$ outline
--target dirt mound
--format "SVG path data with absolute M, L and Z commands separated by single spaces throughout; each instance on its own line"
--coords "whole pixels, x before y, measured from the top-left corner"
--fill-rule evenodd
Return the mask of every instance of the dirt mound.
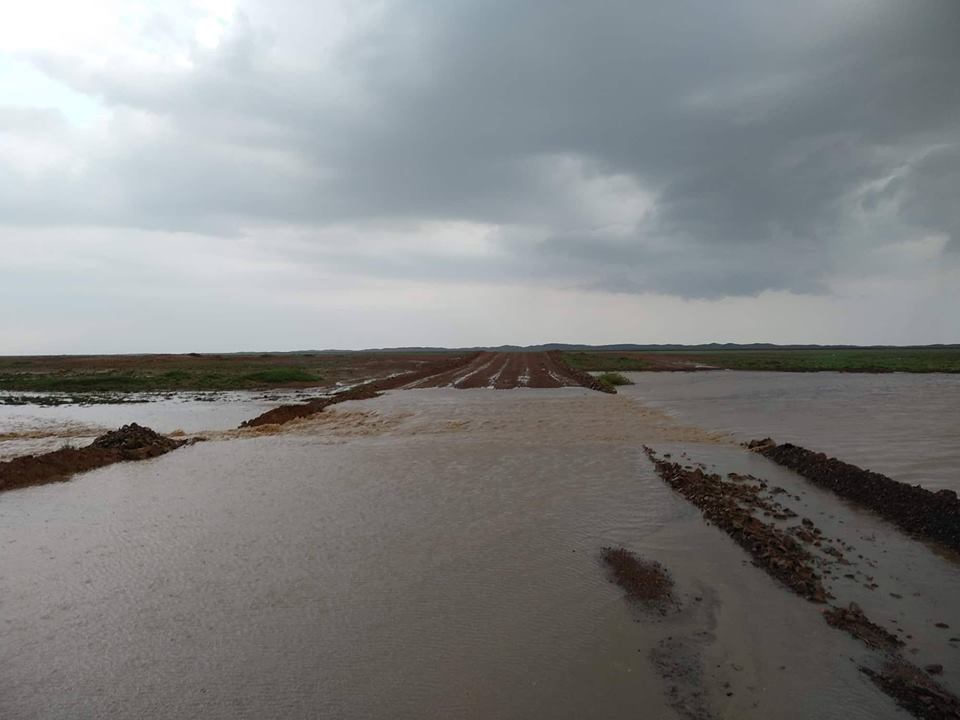
M 914 665 L 899 659 L 895 659 L 885 663 L 879 672 L 864 667 L 860 668 L 881 690 L 893 698 L 898 704 L 916 717 L 926 720 L 943 720 L 960 718 L 960 700 Z
M 612 570 L 613 581 L 625 591 L 628 598 L 665 614 L 675 603 L 672 593 L 673 581 L 666 569 L 657 562 L 642 559 L 624 548 L 604 547 L 601 552 L 601 558 Z
M 844 630 L 870 647 L 880 649 L 891 650 L 903 645 L 902 641 L 884 628 L 870 621 L 856 603 L 851 602 L 847 608 L 834 607 L 824 612 L 824 618 L 829 625 Z
M 0 492 L 13 489 L 65 480 L 75 474 L 123 461 L 148 459 L 164 454 L 181 446 L 187 442 L 172 439 L 159 434 L 148 428 L 132 424 L 98 437 L 90 445 L 80 448 L 63 448 L 46 454 L 22 456 L 0 464 Z
M 149 428 L 133 423 L 122 427 L 117 430 L 108 432 L 96 438 L 89 447 L 104 449 L 115 449 L 125 451 L 140 451 L 147 450 L 151 452 L 161 451 L 165 452 L 177 448 L 182 443 L 159 434 Z
M 921 537 L 940 542 L 956 550 L 960 550 L 960 500 L 955 492 L 948 490 L 935 492 L 896 481 L 888 477 L 789 443 L 781 444 L 767 438 L 747 443 L 747 447 L 781 465 L 793 470 L 813 483 L 868 508 L 907 531 Z
M 271 424 L 282 424 L 321 412 L 328 406 L 350 400 L 357 400 L 374 398 L 380 395 L 371 382 L 328 397 L 319 398 L 302 403 L 280 406 L 242 423 L 240 427 L 254 427 Z
M 687 469 L 679 464 L 657 457 L 651 448 L 645 447 L 645 451 L 663 480 L 701 510 L 704 517 L 723 530 L 753 556 L 755 564 L 780 581 L 792 591 L 814 602 L 825 602 L 828 596 L 819 576 L 814 570 L 814 560 L 810 553 L 788 534 L 771 523 L 766 523 L 753 515 L 753 510 L 782 515 L 782 506 L 761 496 L 764 485 L 725 481 L 717 474 L 705 473 L 701 468 Z

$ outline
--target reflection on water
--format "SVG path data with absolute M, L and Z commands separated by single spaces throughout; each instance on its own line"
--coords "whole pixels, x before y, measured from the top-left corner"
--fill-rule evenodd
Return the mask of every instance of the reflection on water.
M 733 372 L 706 372 L 702 373 L 629 373 L 636 384 L 621 389 L 621 393 L 667 410 L 681 420 L 713 430 L 732 432 L 741 440 L 769 436 L 780 442 L 793 442 L 903 481 L 934 489 L 949 488 L 960 492 L 960 375 Z

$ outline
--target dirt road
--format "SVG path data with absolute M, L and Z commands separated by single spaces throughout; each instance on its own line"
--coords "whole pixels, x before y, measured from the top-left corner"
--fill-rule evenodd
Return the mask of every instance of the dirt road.
M 466 389 L 489 388 L 493 389 L 583 387 L 603 392 L 615 392 L 614 388 L 604 384 L 589 374 L 566 365 L 555 352 L 478 352 L 466 357 L 455 356 L 446 360 L 422 365 L 418 370 L 369 381 L 346 391 L 302 403 L 281 406 L 244 422 L 240 427 L 250 427 L 272 424 L 281 424 L 321 412 L 328 406 L 345 401 L 372 398 L 387 390 L 431 388 L 451 388 Z
M 521 387 L 538 388 L 553 388 L 573 386 L 591 386 L 592 377 L 581 374 L 562 363 L 550 352 L 483 352 L 464 365 L 403 385 L 403 389 L 450 387 L 463 389 L 478 388 L 508 389 Z

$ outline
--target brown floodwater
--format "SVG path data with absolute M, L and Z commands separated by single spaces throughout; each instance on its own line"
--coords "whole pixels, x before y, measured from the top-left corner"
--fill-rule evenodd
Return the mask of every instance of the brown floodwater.
M 48 452 L 68 444 L 77 446 L 87 444 L 98 435 L 134 421 L 162 433 L 183 432 L 188 434 L 234 428 L 244 421 L 282 403 L 296 402 L 319 393 L 317 389 L 263 392 L 259 391 L 149 393 L 112 394 L 123 403 L 84 403 L 82 394 L 69 399 L 62 393 L 4 393 L 5 404 L 0 404 L 0 461 L 27 454 Z M 39 397 L 50 404 L 9 404 L 23 397 Z
M 611 396 L 573 388 L 552 390 L 427 390 L 394 392 L 375 400 L 345 404 L 277 434 L 236 431 L 149 461 L 109 466 L 62 483 L 0 494 L 0 718 L 424 718 L 896 718 L 904 715 L 856 669 L 872 659 L 859 643 L 825 624 L 817 607 L 791 594 L 750 563 L 745 553 L 656 477 L 643 452 L 642 443 L 729 471 L 752 472 L 801 496 L 794 509 L 860 548 L 878 591 L 841 578 L 831 585 L 838 598 L 858 601 L 878 623 L 897 619 L 913 637 L 914 662 L 942 662 L 947 685 L 960 675 L 959 652 L 948 640 L 960 631 L 958 565 L 718 435 L 683 424 L 627 395 Z M 599 561 L 601 547 L 620 544 L 670 570 L 682 608 L 676 614 L 651 616 L 628 604 Z
M 960 374 L 906 374 L 796 373 L 722 371 L 693 373 L 627 373 L 636 384 L 619 390 L 652 406 L 662 408 L 681 421 L 736 435 L 741 440 L 772 436 L 777 442 L 792 442 L 906 482 L 936 490 L 946 488 L 960 492 Z

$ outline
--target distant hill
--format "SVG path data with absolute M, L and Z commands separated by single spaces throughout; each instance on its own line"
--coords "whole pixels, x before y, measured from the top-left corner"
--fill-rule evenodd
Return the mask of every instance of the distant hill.
M 588 352 L 609 351 L 622 352 L 689 351 L 716 352 L 714 351 L 833 349 L 885 350 L 898 349 L 908 350 L 927 349 L 960 349 L 960 344 L 908 345 L 904 346 L 882 345 L 872 345 L 866 346 L 848 345 L 790 344 L 782 345 L 767 343 L 713 343 L 700 344 L 640 344 L 628 343 L 593 345 L 586 344 L 552 343 L 526 346 L 510 345 L 462 347 L 455 348 L 432 346 L 417 346 L 370 348 L 356 351 L 335 349 L 292 351 L 299 353 L 332 354 L 359 352 L 405 352 L 416 353 L 494 351 L 499 352 L 531 352 L 557 350 L 568 352 Z

